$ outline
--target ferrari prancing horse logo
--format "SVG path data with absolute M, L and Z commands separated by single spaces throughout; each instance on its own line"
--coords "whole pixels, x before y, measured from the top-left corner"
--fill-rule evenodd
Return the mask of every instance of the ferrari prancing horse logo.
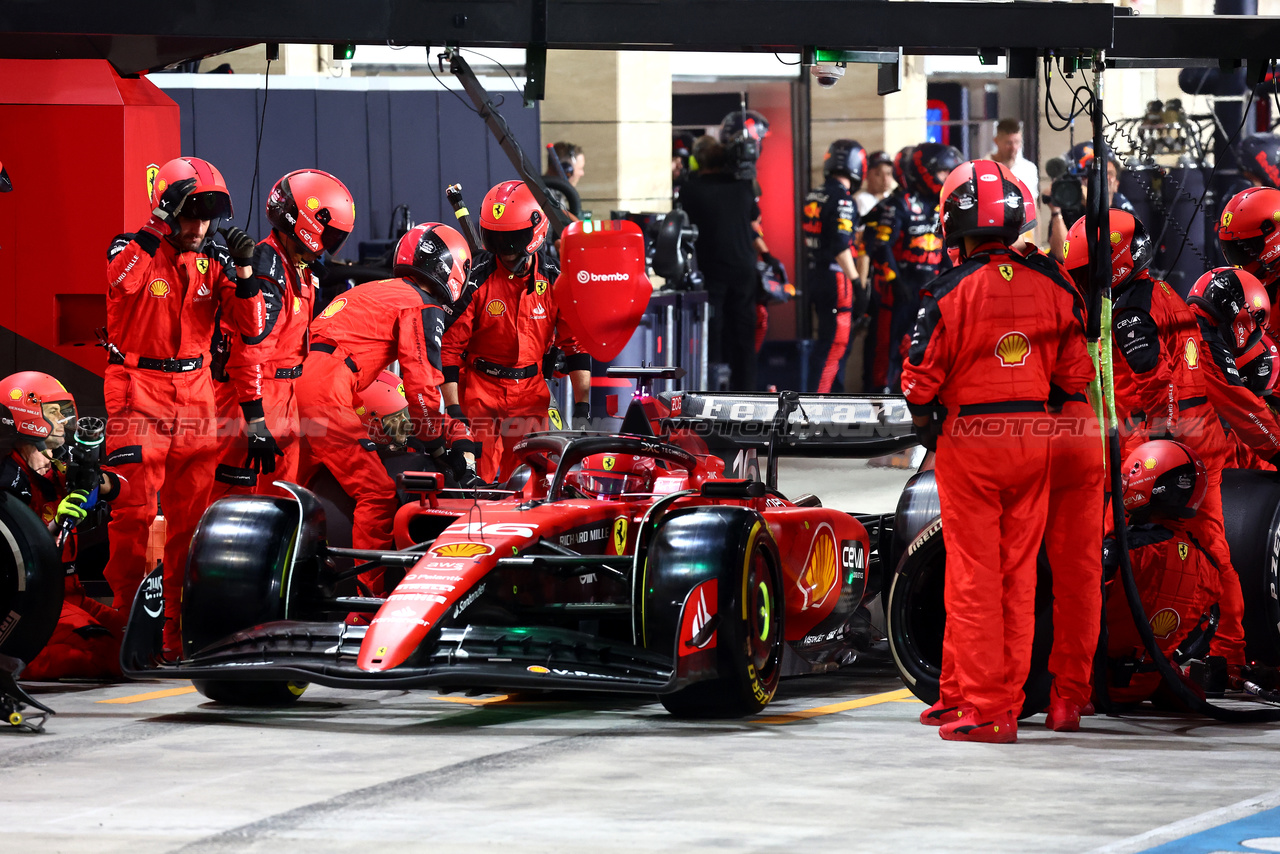
M 1178 553 L 1181 560 L 1186 560 L 1189 552 L 1188 545 L 1185 543 L 1178 543 Z
M 1005 281 L 1011 281 L 1014 271 L 1012 265 L 1006 264 L 1002 264 L 997 267 Z
M 534 287 L 535 293 L 540 296 L 546 293 L 548 286 L 547 280 L 536 280 Z
M 501 219 L 505 211 L 505 204 L 501 203 L 495 203 L 492 207 L 493 216 L 495 220 Z
M 613 529 L 613 542 L 615 554 L 620 555 L 624 554 L 625 547 L 627 543 L 628 523 L 626 517 L 619 517 L 614 520 Z
M 605 471 L 612 471 L 616 463 L 616 457 L 612 456 L 603 457 L 602 466 Z
M 146 166 L 146 179 L 148 199 L 154 198 L 155 180 L 160 168 L 154 163 Z
M 209 267 L 209 259 L 204 257 L 196 258 L 196 268 L 201 275 L 207 274 Z

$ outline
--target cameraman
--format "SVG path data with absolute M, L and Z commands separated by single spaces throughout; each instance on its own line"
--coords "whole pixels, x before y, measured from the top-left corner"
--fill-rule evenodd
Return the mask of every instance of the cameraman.
M 1084 142 L 1074 146 L 1060 162 L 1065 164 L 1065 171 L 1054 178 L 1049 195 L 1040 198 L 1050 209 L 1049 254 L 1060 263 L 1065 260 L 1064 246 L 1070 227 L 1084 214 L 1088 196 L 1089 173 L 1095 159 L 1093 142 Z M 1132 204 L 1119 191 L 1119 165 L 1108 147 L 1104 152 L 1106 160 L 1109 207 L 1135 214 Z M 1053 161 L 1046 168 L 1050 175 L 1054 174 Z
M 756 314 L 758 238 L 751 224 L 761 216 L 752 180 L 736 178 L 735 164 L 730 163 L 725 146 L 711 136 L 702 136 L 695 142 L 692 155 L 700 168 L 690 176 L 681 193 L 681 205 L 699 232 L 696 244 L 698 264 L 704 276 L 711 308 L 708 341 L 709 361 L 729 363 L 732 390 L 753 391 L 756 386 L 756 357 L 753 346 Z

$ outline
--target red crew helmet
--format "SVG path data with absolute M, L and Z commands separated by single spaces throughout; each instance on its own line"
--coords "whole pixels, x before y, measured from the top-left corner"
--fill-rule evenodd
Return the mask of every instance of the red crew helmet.
M 1246 386 L 1261 397 L 1270 395 L 1274 392 L 1280 367 L 1280 348 L 1272 337 L 1264 331 L 1258 344 L 1248 352 L 1237 358 L 1240 375 Z
M 393 444 L 402 445 L 407 441 L 411 431 L 411 424 L 408 412 L 408 404 L 401 379 L 392 372 L 383 370 L 369 386 L 357 394 L 357 406 L 355 410 L 366 430 L 368 438 L 375 443 L 385 445 Z
M 1257 325 L 1245 296 L 1246 291 L 1255 295 L 1261 287 L 1256 278 L 1244 270 L 1231 267 L 1221 267 L 1209 270 L 1196 281 L 1189 293 L 1187 303 L 1201 308 L 1217 326 L 1227 325 L 1235 355 L 1244 354 L 1260 340 L 1262 328 Z M 1254 280 L 1246 285 L 1248 279 Z
M 19 442 L 30 444 L 41 450 L 51 450 L 65 444 L 67 433 L 75 428 L 76 408 L 73 395 L 55 378 L 42 372 L 24 371 L 9 376 L 0 381 L 0 433 L 9 437 L 10 443 Z
M 1021 235 L 1026 215 L 1026 204 L 1021 184 L 1006 167 L 993 161 L 980 160 L 962 163 L 949 174 L 941 189 L 942 232 L 947 244 L 960 246 L 963 237 L 991 237 L 1010 245 Z
M 196 179 L 196 186 L 185 201 L 178 215 L 201 220 L 230 219 L 234 214 L 230 195 L 221 172 L 207 161 L 194 157 L 179 157 L 164 164 L 158 171 L 152 181 L 150 201 L 153 207 L 158 206 L 162 195 L 174 183 L 191 178 Z
M 1148 268 L 1154 255 L 1154 243 L 1142 222 L 1128 212 L 1114 208 L 1109 211 L 1109 239 L 1111 247 L 1111 288 L 1120 289 Z M 1085 218 L 1081 217 L 1072 225 L 1064 246 L 1064 264 L 1075 280 L 1083 287 L 1089 261 L 1087 247 L 1087 227 Z
M 453 306 L 460 298 L 471 267 L 470 250 L 461 234 L 449 226 L 435 222 L 419 224 L 400 238 L 394 258 L 393 271 L 395 275 L 409 278 L 447 306 Z
M 1280 272 L 1280 190 L 1269 187 L 1256 187 L 1242 191 L 1231 198 L 1223 209 L 1216 227 L 1221 248 L 1228 263 L 1255 275 L 1268 284 L 1272 283 Z
M 295 239 L 302 248 L 318 255 L 327 252 L 332 255 L 338 252 L 354 227 L 355 207 L 351 193 L 340 180 L 326 172 L 307 169 L 288 173 L 275 184 L 268 198 L 266 215 L 274 229 Z
M 527 273 L 533 255 L 543 244 L 548 228 L 548 219 L 523 181 L 506 181 L 495 186 L 483 198 L 480 215 L 480 232 L 484 248 L 494 254 L 510 272 L 520 275 Z
M 1142 444 L 1129 454 L 1122 467 L 1123 500 L 1125 509 L 1132 517 L 1143 518 L 1152 514 L 1178 518 L 1193 518 L 1204 499 L 1207 489 L 1207 474 L 1204 462 L 1187 446 L 1171 440 L 1157 440 Z
M 565 485 L 583 497 L 599 499 L 619 499 L 626 495 L 647 494 L 652 492 L 655 474 L 655 464 L 653 458 L 629 454 L 603 454 L 590 455 L 565 476 Z

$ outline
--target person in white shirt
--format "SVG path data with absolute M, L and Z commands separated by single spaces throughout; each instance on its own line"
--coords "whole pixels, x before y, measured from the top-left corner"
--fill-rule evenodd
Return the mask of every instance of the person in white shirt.
M 876 203 L 888 195 L 894 185 L 892 177 L 893 159 L 883 151 L 875 151 L 869 155 L 866 174 L 861 188 L 853 197 L 860 218 L 866 215 Z
M 1023 135 L 1021 121 L 1011 118 L 1004 118 L 997 121 L 994 142 L 995 149 L 988 159 L 1004 165 L 1034 194 L 1039 195 L 1039 174 L 1036 164 L 1022 156 Z M 1038 242 L 1038 234 L 1034 237 Z

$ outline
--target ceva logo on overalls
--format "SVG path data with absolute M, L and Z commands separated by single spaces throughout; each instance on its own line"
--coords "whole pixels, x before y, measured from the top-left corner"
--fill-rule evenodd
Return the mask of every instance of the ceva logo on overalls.
M 626 273 L 620 273 L 599 274 L 591 273 L 585 270 L 582 270 L 577 273 L 577 279 L 579 283 L 598 282 L 621 282 L 628 281 L 629 277 Z

